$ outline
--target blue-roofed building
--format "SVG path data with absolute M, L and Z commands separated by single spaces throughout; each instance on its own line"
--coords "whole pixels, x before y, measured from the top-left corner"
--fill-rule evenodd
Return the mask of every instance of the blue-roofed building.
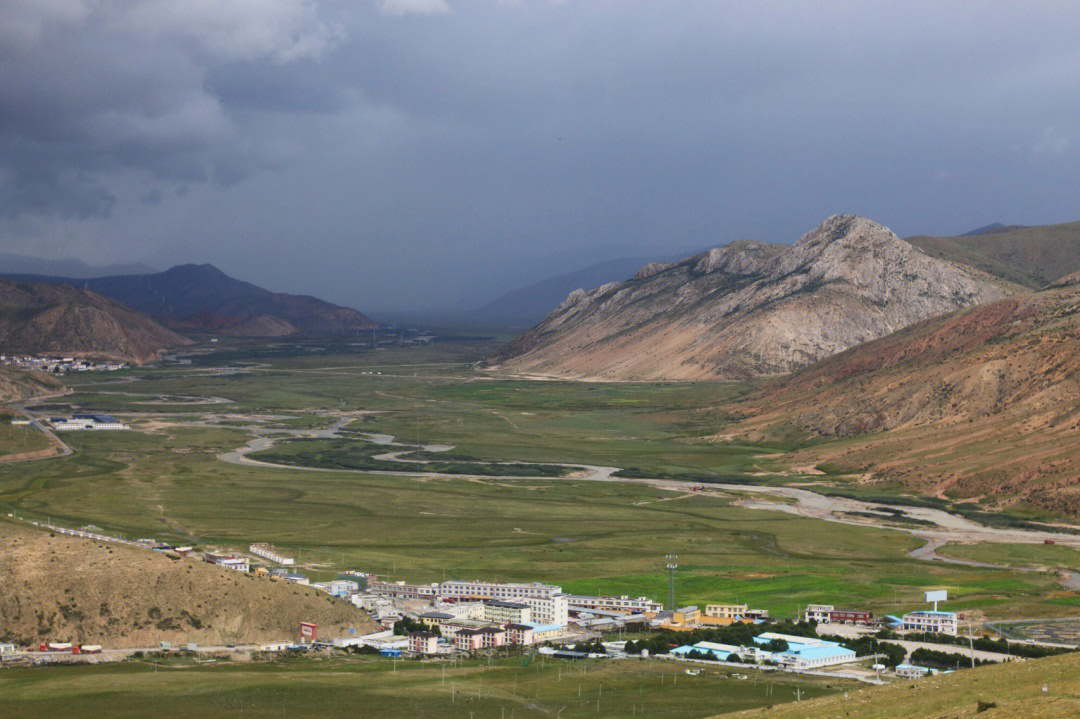
M 533 640 L 537 642 L 550 640 L 562 636 L 565 630 L 565 626 L 557 624 L 544 624 L 532 622 L 524 622 L 522 626 L 528 626 L 532 628 Z
M 750 646 L 738 646 L 706 642 L 683 646 L 671 651 L 671 655 L 687 657 L 695 651 L 710 654 L 719 661 L 726 661 L 733 655 L 737 655 L 742 662 L 765 662 L 770 661 L 794 669 L 803 669 L 816 668 L 855 661 L 857 657 L 854 651 L 846 648 L 835 642 L 813 638 L 767 632 L 754 638 L 754 644 Z M 762 647 L 775 639 L 787 642 L 787 650 L 780 652 L 768 651 Z
M 927 676 L 931 676 L 939 673 L 939 670 L 932 668 L 904 663 L 896 666 L 895 672 L 898 677 L 910 679 L 919 679 Z

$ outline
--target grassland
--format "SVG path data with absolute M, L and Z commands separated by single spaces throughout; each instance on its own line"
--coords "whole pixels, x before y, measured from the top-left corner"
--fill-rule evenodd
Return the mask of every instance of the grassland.
M 0 414 L 0 458 L 7 456 L 20 454 L 46 449 L 51 445 L 44 434 L 34 427 L 23 425 L 14 425 L 10 422 L 17 417 L 11 414 Z
M 912 682 L 904 681 L 880 688 L 863 688 L 809 701 L 774 707 L 768 711 L 748 710 L 736 717 L 767 717 L 778 719 L 833 719 L 838 716 L 853 719 L 957 719 L 976 716 L 981 719 L 1062 719 L 1080 716 L 1080 656 L 1072 654 L 1051 658 L 987 666 Z
M 197 666 L 141 663 L 43 669 L 14 669 L 0 673 L 4 719 L 54 716 L 123 719 L 148 716 L 196 719 L 238 715 L 254 717 L 315 716 L 325 719 L 348 717 L 473 719 L 527 719 L 534 717 L 637 717 L 694 718 L 791 701 L 797 689 L 803 697 L 821 697 L 847 686 L 828 680 L 794 680 L 783 676 L 736 680 L 720 669 L 709 669 L 700 676 L 685 676 L 680 666 L 658 662 L 586 662 L 501 660 L 490 666 L 476 662 L 454 665 L 371 659 L 289 660 L 258 664 Z
M 968 545 L 946 545 L 937 551 L 942 555 L 961 559 L 1017 566 L 1042 566 L 1074 570 L 1080 570 L 1080 552 L 1069 547 L 1058 545 L 1030 544 L 983 544 Z
M 645 485 L 564 479 L 430 478 L 231 465 L 216 457 L 250 441 L 254 429 L 267 433 L 323 428 L 344 417 L 354 431 L 394 433 L 402 442 L 451 444 L 456 455 L 492 461 L 559 462 L 639 468 L 643 471 L 767 483 L 787 482 L 776 462 L 798 438 L 763 446 L 716 443 L 712 438 L 733 421 L 713 408 L 749 390 L 741 384 L 591 384 L 496 380 L 476 371 L 468 360 L 480 353 L 468 342 L 408 349 L 303 353 L 256 348 L 203 357 L 191 368 L 145 368 L 101 378 L 74 378 L 76 393 L 45 405 L 115 412 L 135 427 L 132 432 L 72 434 L 65 438 L 77 452 L 69 457 L 0 469 L 0 510 L 76 526 L 91 523 L 123 535 L 240 547 L 252 541 L 271 541 L 328 573 L 351 567 L 413 582 L 463 577 L 560 582 L 568 590 L 667 597 L 664 554 L 679 554 L 678 598 L 687 602 L 742 600 L 789 616 L 808 602 L 825 601 L 891 612 L 918 606 L 924 586 L 948 587 L 957 607 L 1001 618 L 1060 615 L 1072 611 L 1052 576 L 919 562 L 906 556 L 920 541 L 903 532 L 831 523 L 740 507 L 734 494 L 679 493 Z

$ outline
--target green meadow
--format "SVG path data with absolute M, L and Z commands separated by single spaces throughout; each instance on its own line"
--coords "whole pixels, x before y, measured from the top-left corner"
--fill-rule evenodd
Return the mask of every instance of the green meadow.
M 100 378 L 78 377 L 71 384 L 78 391 L 41 409 L 113 411 L 133 426 L 130 432 L 68 433 L 75 455 L 0 468 L 0 511 L 77 527 L 90 523 L 125 536 L 239 547 L 253 541 L 269 541 L 296 553 L 318 578 L 350 567 L 408 581 L 437 581 L 448 577 L 560 582 L 568 591 L 644 595 L 663 601 L 668 594 L 664 555 L 678 554 L 677 595 L 681 604 L 742 600 L 786 617 L 813 601 L 894 613 L 920 605 L 923 587 L 948 587 L 954 606 L 1001 618 L 1063 615 L 1070 597 L 1050 575 L 912 561 L 906 554 L 921 543 L 907 532 L 825 522 L 741 507 L 739 493 L 684 493 L 636 483 L 592 481 L 563 477 L 505 479 L 494 477 L 438 478 L 234 465 L 217 457 L 250 441 L 254 431 L 281 438 L 270 452 L 294 454 L 306 447 L 328 447 L 352 456 L 362 465 L 378 450 L 361 438 L 364 432 L 389 433 L 410 444 L 447 444 L 462 461 L 558 462 L 631 468 L 647 475 L 774 483 L 790 480 L 776 473 L 785 446 L 749 446 L 713 441 L 733 421 L 715 407 L 749 389 L 746 384 L 594 384 L 494 379 L 473 366 L 484 347 L 462 342 L 423 347 L 308 354 L 246 345 L 203 357 L 189 367 L 144 368 Z M 322 428 L 345 419 L 352 440 L 289 440 L 288 432 Z
M 848 683 L 821 679 L 797 679 L 783 675 L 734 678 L 729 671 L 706 667 L 700 676 L 686 676 L 682 666 L 664 662 L 614 661 L 574 662 L 536 659 L 529 663 L 519 659 L 454 664 L 376 659 L 284 660 L 264 663 L 201 665 L 141 662 L 93 666 L 10 669 L 0 673 L 0 692 L 4 719 L 27 719 L 48 716 L 101 719 L 140 719 L 150 712 L 157 718 L 212 719 L 226 715 L 265 718 L 317 716 L 323 719 L 366 717 L 385 719 L 502 719 L 614 717 L 694 718 L 794 701 L 796 692 L 804 699 L 825 696 L 852 686 Z

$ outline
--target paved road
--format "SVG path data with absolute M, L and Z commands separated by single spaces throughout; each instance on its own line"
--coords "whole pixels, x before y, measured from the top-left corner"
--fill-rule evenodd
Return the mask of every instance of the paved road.
M 883 642 L 902 646 L 906 649 L 909 656 L 915 649 L 927 649 L 962 656 L 965 661 L 969 660 L 971 653 L 968 647 L 964 646 L 902 640 L 880 640 Z M 1004 653 L 974 650 L 974 657 L 978 660 L 1001 662 L 1013 660 L 1017 657 Z

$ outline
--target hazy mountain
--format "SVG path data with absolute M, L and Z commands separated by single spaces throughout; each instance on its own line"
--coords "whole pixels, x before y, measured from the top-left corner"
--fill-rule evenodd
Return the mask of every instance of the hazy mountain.
M 4 252 L 0 252 L 0 274 L 5 275 L 15 274 L 60 276 L 74 278 L 83 278 L 125 274 L 144 274 L 158 271 L 141 263 L 121 264 L 112 264 L 105 266 L 94 266 L 77 259 L 57 259 L 36 257 Z
M 850 215 L 836 215 L 791 246 L 740 241 L 672 264 L 652 263 L 628 281 L 610 283 L 588 292 L 575 290 L 544 321 L 499 351 L 490 363 L 515 372 L 562 377 L 629 380 L 694 379 L 735 379 L 788 372 L 927 318 L 1000 298 L 1019 288 L 978 271 L 928 256 L 877 223 Z
M 167 329 L 146 316 L 116 301 L 87 290 L 65 285 L 33 284 L 0 280 L 0 352 L 7 354 L 42 354 L 105 358 L 121 361 L 144 362 L 157 358 L 162 350 L 190 344 L 188 340 Z
M 533 325 L 541 320 L 572 291 L 580 288 L 595 287 L 608 282 L 627 278 L 650 259 L 646 257 L 628 257 L 604 261 L 575 271 L 544 279 L 504 294 L 470 313 L 470 317 L 480 323 L 495 326 Z
M 262 315 L 240 318 L 227 315 L 222 315 L 204 311 L 184 318 L 166 320 L 165 324 L 173 329 L 189 332 L 214 333 L 237 337 L 281 337 L 295 334 L 299 331 L 287 321 L 271 315 Z
M 1044 508 L 1080 514 L 1080 458 L 1075 449 L 1080 420 L 1080 272 L 1047 289 L 1009 297 L 990 304 L 932 319 L 829 358 L 790 377 L 777 380 L 736 411 L 751 417 L 738 425 L 739 433 L 755 437 L 789 431 L 794 426 L 816 435 L 853 438 L 843 444 L 805 450 L 801 461 L 818 462 L 903 483 L 923 492 L 962 497 L 984 496 L 1005 501 L 1020 499 Z
M 941 237 L 921 236 L 907 238 L 908 242 L 924 250 L 928 255 L 966 264 L 1030 288 L 1036 289 L 1067 275 L 1080 270 L 1080 221 L 1062 224 L 1039 226 L 1016 226 L 992 225 L 956 237 Z
M 200 313 L 210 313 L 240 320 L 267 315 L 280 319 L 302 331 L 314 333 L 325 333 L 377 327 L 376 323 L 356 310 L 335 305 L 310 296 L 275 293 L 229 276 L 209 264 L 197 265 L 189 264 L 177 266 L 163 272 L 143 275 L 124 275 L 84 279 L 53 277 L 19 277 L 37 282 L 64 283 L 84 287 L 117 300 L 151 316 L 162 319 L 184 319 Z

